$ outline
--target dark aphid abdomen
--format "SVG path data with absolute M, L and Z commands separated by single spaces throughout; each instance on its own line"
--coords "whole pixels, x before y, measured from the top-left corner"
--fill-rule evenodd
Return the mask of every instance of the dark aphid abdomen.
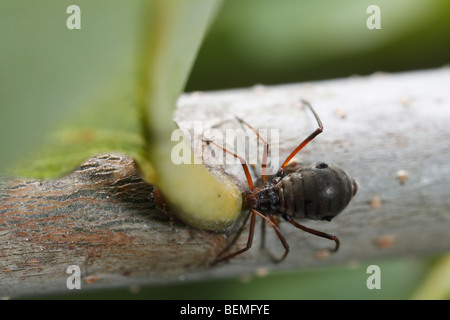
M 322 162 L 302 166 L 297 170 L 288 174 L 279 182 L 275 185 L 275 189 L 278 193 L 280 205 L 279 211 L 284 214 L 289 215 L 295 218 L 305 218 L 315 220 L 330 220 L 342 211 L 348 204 L 356 192 L 357 185 L 352 178 L 340 168 Z

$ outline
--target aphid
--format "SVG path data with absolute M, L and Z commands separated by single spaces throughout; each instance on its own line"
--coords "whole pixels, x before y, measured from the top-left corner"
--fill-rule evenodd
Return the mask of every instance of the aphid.
M 335 248 L 329 251 L 335 252 L 339 249 L 340 241 L 336 236 L 306 227 L 294 220 L 300 218 L 331 221 L 338 214 L 343 211 L 357 191 L 358 187 L 356 182 L 343 170 L 335 166 L 321 162 L 304 165 L 293 169 L 288 165 L 292 158 L 319 134 L 323 132 L 323 126 L 318 116 L 309 103 L 302 101 L 312 112 L 318 124 L 318 128 L 297 146 L 285 160 L 274 177 L 266 176 L 266 167 L 269 148 L 269 144 L 260 136 L 256 130 L 243 120 L 237 119 L 250 128 L 264 144 L 263 159 L 261 169 L 261 182 L 259 186 L 254 185 L 247 163 L 242 157 L 229 151 L 212 141 L 206 141 L 239 159 L 243 168 L 249 186 L 251 191 L 246 197 L 245 205 L 249 212 L 239 232 L 238 237 L 250 217 L 250 225 L 247 245 L 243 248 L 230 254 L 218 258 L 217 262 L 227 260 L 243 253 L 251 248 L 254 234 L 256 216 L 259 216 L 271 225 L 277 234 L 285 250 L 284 254 L 278 261 L 280 262 L 285 259 L 289 251 L 289 246 L 279 227 L 277 219 L 280 217 L 299 229 L 317 236 L 329 239 L 335 242 Z

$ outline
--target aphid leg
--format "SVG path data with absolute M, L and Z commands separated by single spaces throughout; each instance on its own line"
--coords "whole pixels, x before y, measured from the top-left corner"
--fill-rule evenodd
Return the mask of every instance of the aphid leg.
M 265 247 L 265 229 L 266 224 L 264 223 L 262 223 L 261 226 L 261 249 L 264 249 Z M 269 218 L 272 222 L 274 224 L 278 227 L 279 227 L 278 222 L 279 222 L 276 216 L 270 215 Z
M 266 229 L 266 223 L 261 223 L 261 237 L 260 250 L 264 250 L 265 248 Z
M 261 172 L 261 180 L 263 180 L 264 181 L 266 177 L 267 161 L 270 146 L 268 142 L 262 137 L 261 136 L 257 130 L 253 128 L 250 124 L 240 118 L 236 116 L 236 118 L 240 123 L 245 125 L 251 129 L 257 136 L 259 140 L 261 140 L 264 145 L 263 157 L 262 161 Z
M 276 219 L 275 221 L 271 215 L 270 218 L 267 217 L 255 210 L 251 209 L 252 212 L 257 214 L 261 217 L 273 227 L 277 234 L 277 235 L 285 249 L 285 252 L 283 256 L 279 259 L 277 259 L 272 256 L 271 256 L 274 261 L 277 262 L 281 262 L 285 259 L 289 252 L 289 246 L 285 238 L 281 232 L 276 221 Z
M 244 219 L 236 234 L 234 235 L 232 240 L 229 243 L 224 250 L 219 253 L 218 256 L 219 257 L 223 255 L 230 250 L 230 248 L 234 245 L 241 235 L 248 221 L 251 214 L 247 214 Z M 218 260 L 214 261 L 213 265 L 214 264 L 222 260 L 222 259 Z
M 245 159 L 236 154 L 232 153 L 234 152 L 229 151 L 223 147 L 219 145 L 213 141 L 204 139 L 203 141 L 204 141 L 209 144 L 210 143 L 214 144 L 216 146 L 226 152 L 234 156 L 234 157 L 239 159 L 244 170 L 247 181 L 249 186 L 252 192 L 254 190 L 254 186 L 253 181 L 250 174 L 247 163 L 246 163 Z
M 251 171 L 252 169 L 253 175 L 254 177 L 258 177 L 261 172 L 258 173 L 255 169 L 255 166 L 254 165 L 250 165 Z M 240 123 L 241 128 L 244 129 L 244 126 L 242 122 L 241 122 L 239 117 L 235 116 L 234 116 L 236 120 Z
M 253 240 L 254 234 L 255 224 L 255 220 L 256 216 L 255 211 L 251 210 L 254 211 L 250 214 L 251 216 L 251 221 L 250 223 L 249 234 L 246 247 L 243 248 L 233 253 L 221 258 L 219 258 L 213 263 L 216 263 L 231 259 L 232 258 L 245 252 L 251 248 Z
M 273 224 L 274 224 L 278 227 L 279 227 L 279 223 L 278 216 L 270 215 L 269 217 Z
M 278 171 L 277 176 L 283 177 L 285 169 L 291 159 L 311 141 L 319 134 L 323 132 L 323 127 L 322 123 L 320 119 L 312 107 L 309 103 L 303 100 L 302 99 L 302 103 L 309 107 L 309 108 L 312 112 L 317 122 L 319 127 L 302 142 L 286 159 Z
M 287 215 L 283 215 L 283 218 L 294 226 L 304 231 L 320 237 L 322 237 L 331 240 L 335 242 L 335 248 L 329 251 L 334 252 L 338 251 L 340 244 L 340 242 L 337 236 L 328 234 L 320 231 L 308 228 L 296 222 L 291 216 Z

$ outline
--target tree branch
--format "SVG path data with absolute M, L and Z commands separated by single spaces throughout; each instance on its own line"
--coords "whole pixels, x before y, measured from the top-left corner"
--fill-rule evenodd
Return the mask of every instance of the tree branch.
M 224 234 L 194 229 L 172 221 L 155 207 L 151 187 L 140 179 L 133 160 L 121 154 L 99 155 L 88 160 L 70 175 L 51 181 L 38 181 L 8 178 L 0 179 L 0 240 L 2 247 L 0 258 L 0 296 L 17 296 L 54 292 L 66 292 L 67 269 L 68 265 L 78 265 L 82 273 L 82 288 L 107 288 L 137 284 L 153 284 L 182 279 L 190 280 L 229 276 L 252 272 L 259 268 L 274 270 L 312 267 L 384 257 L 443 252 L 450 249 L 450 198 L 448 194 L 450 183 L 450 127 L 450 93 L 447 87 L 450 82 L 450 68 L 399 74 L 382 74 L 329 81 L 203 93 L 186 94 L 181 97 L 175 118 L 181 127 L 194 130 L 193 121 L 202 121 L 203 129 L 215 126 L 225 130 L 224 119 L 234 126 L 234 116 L 238 116 L 258 129 L 279 129 L 280 141 L 271 140 L 272 157 L 278 152 L 282 161 L 298 143 L 315 129 L 313 120 L 297 101 L 304 99 L 311 103 L 323 121 L 324 131 L 298 155 L 301 161 L 325 161 L 342 167 L 360 183 L 358 193 L 345 211 L 330 223 L 324 222 L 302 221 L 309 227 L 338 235 L 341 241 L 341 250 L 329 257 L 323 249 L 333 247 L 330 241 L 311 236 L 281 221 L 280 227 L 290 245 L 290 254 L 282 264 L 273 264 L 268 255 L 258 249 L 261 235 L 258 228 L 253 249 L 227 263 L 209 266 L 228 241 Z M 265 248 L 275 255 L 282 255 L 283 249 L 272 229 L 266 227 Z M 228 172 L 246 184 L 241 165 L 226 166 Z M 247 237 L 245 231 L 236 245 L 244 247 Z M 197 152 L 201 152 L 201 145 L 196 145 Z

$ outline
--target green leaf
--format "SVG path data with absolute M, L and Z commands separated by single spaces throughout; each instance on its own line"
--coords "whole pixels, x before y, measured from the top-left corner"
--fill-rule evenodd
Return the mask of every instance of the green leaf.
M 66 13 L 68 4 L 57 1 L 44 1 L 31 12 L 24 3 L 2 2 L 0 32 L 8 45 L 0 60 L 1 76 L 2 121 L 0 125 L 2 158 L 0 169 L 9 162 L 19 163 L 16 175 L 49 178 L 68 173 L 88 157 L 105 152 L 123 152 L 135 157 L 144 179 L 157 185 L 169 203 L 185 222 L 196 227 L 221 230 L 236 220 L 242 201 L 239 189 L 224 175 L 214 175 L 201 165 L 175 165 L 171 158 L 172 147 L 171 135 L 176 126 L 172 119 L 177 98 L 182 92 L 207 28 L 219 5 L 219 0 L 164 0 L 138 1 L 102 0 L 98 1 L 77 1 L 81 14 L 81 30 L 69 30 L 65 23 L 72 13 Z M 18 156 L 26 150 L 30 150 L 26 157 Z
M 226 228 L 236 220 L 242 204 L 240 191 L 228 177 L 219 174 L 213 175 L 204 167 L 195 163 L 193 158 L 189 164 L 175 165 L 171 158 L 172 151 L 177 143 L 171 140 L 172 132 L 176 127 L 172 120 L 172 116 L 176 101 L 183 89 L 205 31 L 218 5 L 218 1 L 197 0 L 188 2 L 182 1 L 167 1 L 154 3 L 154 12 L 158 12 L 158 17 L 149 20 L 147 47 L 143 52 L 151 58 L 142 60 L 148 63 L 143 69 L 144 114 L 146 143 L 146 158 L 156 170 L 144 170 L 144 177 L 155 183 L 164 195 L 166 200 L 181 220 L 194 227 L 218 230 Z
M 77 1 L 81 11 L 81 30 L 70 30 L 65 26 L 70 14 L 66 13 L 69 4 L 55 0 L 44 0 L 30 10 L 30 3 L 21 1 L 2 1 L 0 5 L 0 37 L 3 43 L 0 58 L 0 148 L 1 152 L 0 171 L 12 174 L 4 168 L 13 163 L 18 169 L 14 172 L 18 175 L 43 178 L 54 177 L 71 171 L 85 159 L 99 152 L 118 151 L 137 154 L 142 146 L 140 119 L 136 89 L 138 83 L 136 59 L 140 41 L 138 31 L 144 17 L 141 11 L 144 2 L 139 1 L 127 2 L 117 0 Z
M 425 279 L 418 287 L 410 299 L 419 300 L 450 300 L 450 255 L 448 252 L 438 259 L 430 269 Z

